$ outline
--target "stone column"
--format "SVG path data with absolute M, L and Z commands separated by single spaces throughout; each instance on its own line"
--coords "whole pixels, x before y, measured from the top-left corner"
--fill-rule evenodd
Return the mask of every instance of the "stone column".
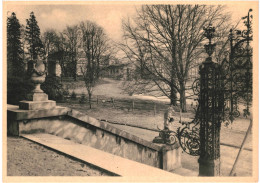
M 45 80 L 46 75 L 46 71 L 45 64 L 40 60 L 30 60 L 28 64 L 28 71 L 27 71 L 30 77 L 31 82 L 35 85 L 35 86 L 34 90 L 30 92 L 27 96 L 26 100 L 20 101 L 19 105 L 19 109 L 27 110 L 31 110 L 48 109 L 55 108 L 56 104 L 56 102 L 54 101 L 48 100 L 48 95 L 41 90 L 40 86 Z

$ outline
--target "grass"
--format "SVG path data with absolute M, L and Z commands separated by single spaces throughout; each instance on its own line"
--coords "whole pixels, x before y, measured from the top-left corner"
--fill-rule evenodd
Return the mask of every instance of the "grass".
M 94 104 L 92 109 L 89 109 L 88 104 L 80 104 L 75 101 L 74 102 L 64 103 L 60 105 L 66 106 L 79 111 L 97 119 L 126 124 L 156 130 L 158 125 L 161 128 L 163 125 L 163 116 L 164 110 L 159 110 L 155 113 L 147 108 L 147 104 L 143 103 L 142 110 L 137 109 L 133 111 L 126 108 L 121 108 L 116 104 L 114 108 L 111 103 L 104 103 Z M 242 142 L 250 120 L 243 118 L 239 118 L 234 122 L 233 129 L 227 128 L 222 126 L 220 139 L 222 143 L 229 144 L 239 147 Z M 238 148 L 233 148 L 226 146 L 221 145 L 221 158 L 222 162 L 221 164 L 222 176 L 228 176 L 238 152 Z M 245 150 L 240 158 L 238 165 L 237 172 L 237 176 L 252 176 L 252 151 L 247 151 Z M 114 126 L 128 132 L 136 135 L 144 139 L 151 140 L 158 134 L 152 131 L 136 128 L 123 125 L 114 125 Z M 198 172 L 198 156 L 191 156 L 185 153 L 182 153 L 182 167 Z M 246 144 L 245 148 L 252 148 L 252 134 L 250 134 Z M 187 118 L 184 120 L 190 120 L 195 114 L 189 113 L 183 113 L 182 120 L 185 116 Z M 176 112 L 175 119 L 176 123 L 175 130 L 180 124 L 178 123 L 179 119 L 180 114 Z M 121 99 L 116 99 L 118 102 Z M 160 104 L 163 106 L 163 103 Z
M 163 117 L 164 111 L 168 108 L 169 104 L 168 102 L 157 100 L 144 100 L 144 98 L 137 98 L 133 96 L 130 96 L 125 93 L 122 88 L 122 82 L 115 80 L 104 78 L 95 86 L 92 99 L 92 109 L 89 109 L 89 102 L 87 98 L 86 103 L 79 104 L 80 98 L 84 92 L 82 92 L 85 88 L 80 86 L 77 91 L 75 90 L 77 97 L 75 100 L 69 99 L 64 103 L 59 105 L 71 107 L 98 119 L 103 119 L 110 120 L 127 123 L 138 123 L 138 124 L 156 127 L 157 124 L 163 122 Z M 182 113 L 182 120 L 184 117 L 185 121 L 191 121 L 194 116 L 194 106 L 187 104 L 187 113 Z M 247 126 L 240 122 L 236 122 L 235 129 L 238 129 L 238 131 L 246 131 Z M 175 116 L 177 122 L 180 118 L 179 107 L 175 107 L 176 114 Z M 83 81 L 80 81 L 75 83 L 66 83 L 68 84 L 81 86 Z M 242 117 L 240 121 L 244 119 Z
M 92 102 L 92 109 L 89 109 L 88 101 L 83 104 L 79 104 L 79 100 L 84 88 L 79 87 L 76 91 L 78 98 L 75 100 L 69 100 L 65 103 L 59 104 L 58 105 L 66 106 L 79 111 L 97 119 L 103 120 L 151 129 L 157 129 L 158 126 L 162 127 L 164 122 L 163 115 L 170 103 L 156 100 L 144 100 L 144 98 L 137 98 L 129 95 L 123 91 L 121 82 L 105 78 L 103 82 L 98 84 L 94 89 L 94 94 Z M 220 137 L 221 143 L 228 144 L 239 147 L 242 142 L 249 124 L 249 120 L 241 117 L 234 121 L 232 128 L 227 128 L 222 125 Z M 221 164 L 222 176 L 228 176 L 237 154 L 239 148 L 221 145 Z M 252 176 L 252 151 L 245 150 L 240 159 L 237 170 L 237 176 Z M 111 124 L 118 128 L 141 137 L 148 140 L 152 140 L 157 133 L 152 131 L 123 125 Z M 182 167 L 198 172 L 198 157 L 191 156 L 185 153 L 182 153 Z M 192 106 L 187 104 L 188 112 L 186 113 L 182 113 L 182 120 L 187 121 L 191 121 L 194 116 Z M 180 119 L 179 107 L 176 107 L 174 128 L 177 129 L 180 125 L 178 122 Z M 252 149 L 252 134 L 250 134 L 245 147 L 246 148 Z M 134 100 L 134 110 L 132 109 L 133 105 Z M 111 99 L 111 97 L 114 101 L 114 105 Z M 96 102 L 98 97 L 98 103 Z
M 69 78 L 64 80 L 63 80 L 62 84 L 64 85 L 62 86 L 70 91 L 77 90 L 84 90 L 85 88 L 85 84 L 83 78 L 78 78 L 78 80 L 76 81 L 72 80 L 74 79 Z M 102 79 L 100 79 L 96 84 L 96 86 L 106 84 L 110 82 Z M 83 92 L 78 93 L 80 94 Z

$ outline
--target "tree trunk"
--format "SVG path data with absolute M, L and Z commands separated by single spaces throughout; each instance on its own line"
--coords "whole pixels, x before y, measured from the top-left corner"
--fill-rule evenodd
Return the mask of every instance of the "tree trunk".
M 91 99 L 92 95 L 91 92 L 88 92 L 89 98 L 89 104 L 90 110 L 92 107 L 91 103 Z
M 143 61 L 141 61 L 140 66 L 140 71 L 141 79 L 144 79 L 144 68 Z
M 171 87 L 170 96 L 170 104 L 176 106 L 176 100 L 177 96 L 176 95 L 176 91 L 174 87 L 172 86 L 174 85 L 169 86 Z
M 170 95 L 171 105 L 177 106 L 175 105 L 177 104 L 176 102 L 177 100 L 176 91 L 177 90 L 173 87 L 176 86 L 176 80 L 175 82 L 176 77 L 176 73 L 175 62 L 173 62 L 177 59 L 175 58 L 176 52 L 175 54 L 176 49 L 175 51 L 176 44 L 174 39 L 172 39 L 173 47 L 171 51 L 172 51 L 171 54 L 171 60 L 172 58 L 171 65 L 171 72 L 170 70 L 171 74 L 170 72 L 171 76 L 171 81 L 170 90 L 171 88 Z
M 46 75 L 47 77 L 49 73 L 49 72 L 48 68 L 49 69 L 48 55 L 47 53 L 46 55 L 46 59 L 45 70 L 47 70 Z M 55 72 L 55 77 L 56 75 L 56 70 Z M 56 69 L 56 66 L 55 67 Z
M 184 83 L 180 83 L 180 106 L 182 110 L 182 112 L 186 112 L 187 111 L 186 106 L 186 94 L 185 90 L 186 92 L 185 85 Z
M 97 67 L 96 71 L 97 75 L 97 79 L 99 79 L 100 75 L 100 62 L 98 58 L 97 61 Z
M 77 61 L 75 59 L 74 64 L 74 74 L 73 72 L 74 76 L 73 74 L 74 81 L 77 81 Z

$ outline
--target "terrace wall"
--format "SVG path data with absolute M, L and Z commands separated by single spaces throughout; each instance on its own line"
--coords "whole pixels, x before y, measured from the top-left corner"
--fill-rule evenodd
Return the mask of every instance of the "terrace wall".
M 181 167 L 181 151 L 179 145 L 175 144 L 171 146 L 165 145 L 159 145 L 142 139 L 108 124 L 97 120 L 77 111 L 66 108 L 62 108 L 55 112 L 56 109 L 45 113 L 38 111 L 27 111 L 18 109 L 18 106 L 14 106 L 8 105 L 8 134 L 14 135 L 18 135 L 34 133 L 46 133 L 62 137 L 84 145 L 90 146 L 113 154 L 119 156 L 155 167 L 170 171 L 175 169 Z

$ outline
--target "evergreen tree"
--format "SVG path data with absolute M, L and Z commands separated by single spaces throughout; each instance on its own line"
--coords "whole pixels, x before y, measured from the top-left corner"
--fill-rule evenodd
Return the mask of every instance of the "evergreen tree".
M 31 12 L 30 17 L 29 19 L 26 19 L 27 24 L 26 27 L 26 40 L 28 44 L 28 49 L 30 56 L 31 59 L 37 59 L 38 56 L 40 56 L 40 57 L 44 55 L 44 51 L 42 42 L 40 38 L 40 29 L 36 20 L 36 18 L 33 12 Z
M 24 68 L 23 58 L 22 60 L 23 51 L 21 47 L 21 36 L 19 20 L 16 18 L 16 14 L 13 12 L 11 16 L 7 18 L 7 61 L 8 77 L 13 76 L 22 77 L 24 73 L 25 69 Z
M 25 99 L 27 93 L 31 91 L 34 87 L 31 83 L 26 80 L 25 76 L 24 59 L 24 55 L 23 57 L 24 52 L 22 47 L 21 34 L 21 24 L 20 26 L 19 21 L 16 17 L 15 13 L 12 13 L 10 17 L 7 18 L 7 67 L 8 71 L 7 72 L 7 103 L 17 105 L 20 101 Z

